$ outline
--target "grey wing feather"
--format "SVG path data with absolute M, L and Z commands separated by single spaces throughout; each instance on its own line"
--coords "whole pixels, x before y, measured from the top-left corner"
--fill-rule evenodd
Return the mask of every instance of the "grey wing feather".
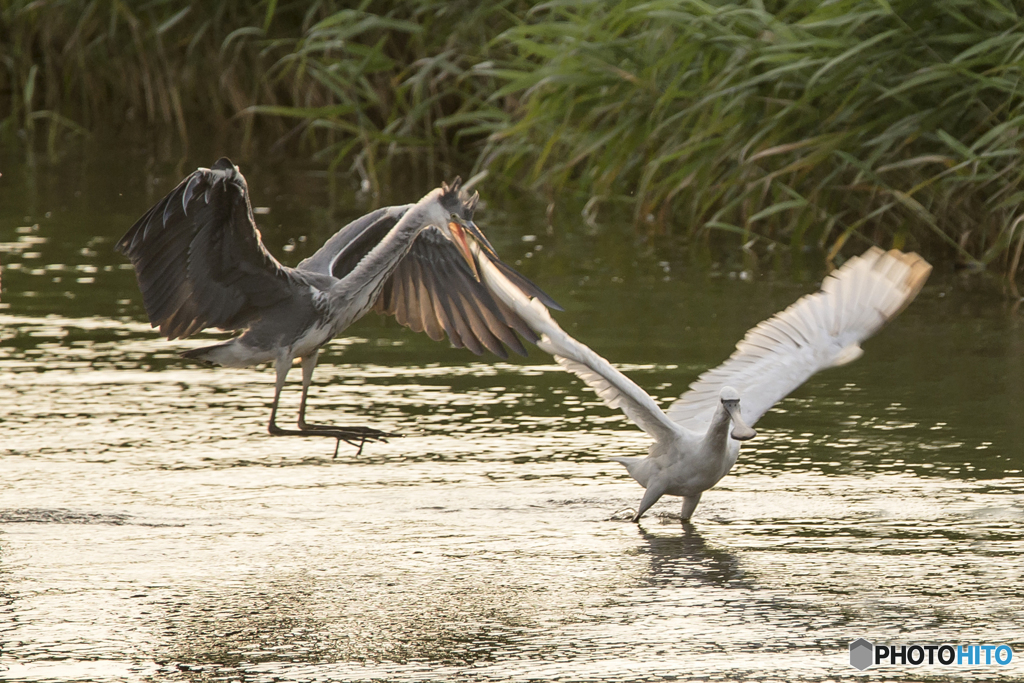
M 262 309 L 280 302 L 292 294 L 294 283 L 288 272 L 265 248 L 252 215 L 245 179 L 228 159 L 222 158 L 209 169 L 198 169 L 141 217 L 118 242 L 115 249 L 128 256 L 133 264 L 151 323 L 170 339 L 186 337 L 208 327 L 232 330 L 243 328 L 259 315 Z
M 426 332 L 431 339 L 440 340 L 446 334 L 453 345 L 481 355 L 486 349 L 503 358 L 508 356 L 507 347 L 525 356 L 527 351 L 517 333 L 532 343 L 538 338 L 526 323 L 507 306 L 498 301 L 487 288 L 476 279 L 458 250 L 441 230 L 430 225 L 417 236 L 406 255 L 384 283 L 374 308 L 379 313 L 394 316 L 398 322 L 417 332 Z M 386 237 L 413 204 L 378 209 L 348 224 L 326 242 L 321 249 L 298 265 L 296 270 L 323 273 L 341 279 L 354 269 L 365 256 Z M 541 292 L 532 282 L 502 263 L 503 268 L 513 273 L 517 285 L 532 292 Z M 485 250 L 477 250 L 477 259 L 490 259 L 493 250 L 486 244 Z
M 421 232 L 384 286 L 375 306 L 377 312 L 394 316 L 398 322 L 418 332 L 424 331 L 437 341 L 443 331 L 454 346 L 467 348 L 479 355 L 486 349 L 503 358 L 509 356 L 506 347 L 526 356 L 526 350 L 516 333 L 534 344 L 539 338 L 513 310 L 496 299 L 492 291 L 476 278 L 455 245 L 438 229 L 432 226 Z M 476 259 L 491 262 L 489 255 L 475 248 Z
M 742 416 L 751 426 L 775 404 L 820 370 L 850 362 L 861 355 L 860 343 L 870 337 L 914 299 L 930 273 L 932 267 L 918 255 L 872 248 L 861 256 L 852 258 L 825 279 L 820 291 L 803 297 L 786 309 L 748 331 L 728 360 L 701 375 L 680 398 L 669 407 L 667 414 L 675 423 L 699 432 L 706 429 L 719 402 L 721 387 L 729 386 L 739 391 Z
M 413 204 L 378 209 L 351 222 L 339 230 L 330 238 L 311 256 L 299 263 L 296 270 L 333 276 L 340 279 L 354 268 L 358 263 L 397 223 Z

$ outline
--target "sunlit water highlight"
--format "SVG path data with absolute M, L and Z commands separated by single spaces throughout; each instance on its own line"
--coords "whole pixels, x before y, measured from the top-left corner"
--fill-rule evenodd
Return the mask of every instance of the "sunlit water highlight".
M 198 368 L 175 354 L 203 340 L 166 342 L 145 324 L 131 274 L 109 251 L 111 243 L 152 200 L 139 193 L 113 224 L 105 211 L 83 212 L 55 193 L 53 217 L 0 193 L 0 257 L 5 268 L 0 343 L 0 679 L 24 681 L 479 681 L 834 680 L 854 676 L 845 648 L 857 637 L 896 642 L 1010 643 L 1016 651 L 1012 666 L 987 668 L 887 667 L 871 675 L 877 680 L 1021 679 L 1024 545 L 1020 415 L 1024 406 L 1020 315 L 991 292 L 941 273 L 856 364 L 818 376 L 764 419 L 733 472 L 705 496 L 690 528 L 678 522 L 679 499 L 665 499 L 638 526 L 627 521 L 642 491 L 608 456 L 643 453 L 648 438 L 535 350 L 524 360 L 489 362 L 371 318 L 331 345 L 317 373 L 310 416 L 322 422 L 368 424 L 405 435 L 357 453 L 343 446 L 336 460 L 330 439 L 271 438 L 265 434 L 273 372 Z M 566 305 L 563 324 L 667 402 L 702 370 L 722 360 L 745 329 L 813 288 L 820 271 L 798 280 L 766 273 L 750 281 L 645 254 L 644 248 L 578 232 L 571 221 L 551 235 L 521 241 L 529 223 L 495 207 L 481 222 L 501 250 Z M 282 229 L 266 231 L 273 250 L 293 264 L 302 254 Z M 269 215 L 320 225 L 306 215 L 276 208 Z M 285 410 L 295 411 L 298 391 L 290 385 Z M 326 219 L 315 242 L 340 226 Z

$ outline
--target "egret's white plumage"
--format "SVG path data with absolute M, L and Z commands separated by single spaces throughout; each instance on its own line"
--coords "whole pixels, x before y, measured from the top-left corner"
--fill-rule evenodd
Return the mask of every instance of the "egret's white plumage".
M 482 275 L 499 298 L 523 318 L 540 337 L 538 346 L 555 357 L 557 362 L 583 380 L 611 407 L 620 409 L 655 440 L 646 457 L 614 457 L 647 490 L 634 517 L 634 522 L 664 494 L 683 496 L 682 519 L 690 519 L 703 491 L 713 487 L 734 465 L 741 441 L 755 436 L 752 427 L 766 411 L 818 371 L 850 362 L 863 354 L 860 345 L 915 299 L 932 267 L 918 255 L 872 248 L 861 256 L 852 258 L 826 278 L 820 291 L 803 297 L 791 306 L 748 331 L 727 362 L 702 374 L 664 413 L 652 397 L 590 349 L 567 334 L 557 325 L 542 302 L 527 297 L 493 268 L 483 267 Z

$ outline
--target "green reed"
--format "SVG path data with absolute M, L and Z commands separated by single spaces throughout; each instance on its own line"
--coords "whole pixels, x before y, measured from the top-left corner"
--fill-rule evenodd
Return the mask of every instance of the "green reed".
M 434 180 L 470 164 L 553 198 L 565 193 L 586 198 L 588 219 L 619 217 L 624 207 L 641 229 L 703 239 L 717 233 L 734 234 L 751 248 L 814 246 L 836 255 L 850 241 L 922 249 L 934 257 L 1017 273 L 1024 253 L 1022 198 L 1024 22 L 1010 0 L 738 0 L 732 3 L 702 0 L 560 0 L 539 4 L 523 0 L 426 0 L 342 2 L 334 0 L 219 0 L 189 4 L 167 0 L 0 0 L 0 138 L 19 133 L 33 146 L 45 141 L 52 153 L 70 135 L 111 127 L 146 125 L 182 140 L 216 131 L 233 135 L 243 154 L 287 147 L 359 175 L 374 188 L 401 170 Z
M 212 123 L 224 120 L 240 102 L 248 103 L 258 87 L 258 48 L 253 40 L 231 34 L 237 27 L 260 21 L 270 3 L 224 2 L 192 4 L 162 0 L 142 3 L 117 0 L 0 0 L 0 100 L 6 104 L 3 132 L 20 131 L 32 140 L 44 123 L 51 146 L 60 132 L 79 132 L 134 123 L 171 129 L 186 142 L 192 120 L 206 117 Z
M 333 167 L 345 162 L 373 186 L 379 184 L 381 163 L 390 168 L 398 160 L 433 179 L 439 178 L 438 162 L 451 163 L 474 152 L 477 142 L 507 118 L 491 100 L 501 81 L 477 70 L 494 57 L 491 40 L 516 23 L 515 17 L 526 13 L 530 5 L 520 0 L 413 0 L 401 3 L 365 2 L 360 9 L 339 10 L 309 28 L 296 42 L 278 41 L 273 45 L 281 54 L 266 76 L 275 88 L 288 90 L 290 105 L 255 105 L 248 112 L 294 119 L 297 123 L 295 132 L 321 159 L 330 160 Z
M 1021 214 L 1024 137 L 1024 102 L 1021 79 L 1024 54 L 1024 23 L 1011 3 L 961 0 L 860 0 L 720 3 L 697 0 L 606 2 L 572 0 L 539 4 L 524 23 L 500 37 L 516 47 L 517 61 L 494 73 L 507 82 L 495 95 L 521 98 L 515 121 L 492 133 L 480 164 L 527 176 L 536 187 L 578 187 L 590 194 L 593 206 L 622 203 L 632 207 L 636 222 L 697 237 L 719 229 L 738 234 L 745 240 L 822 247 L 835 254 L 849 239 L 921 248 L 979 266 L 1001 261 L 1015 273 L 1024 243 Z
M 64 133 L 127 126 L 154 126 L 186 143 L 192 135 L 239 130 L 239 144 L 247 149 L 259 133 L 262 141 L 289 144 L 335 163 L 348 162 L 376 183 L 378 161 L 398 156 L 429 168 L 438 160 L 449 160 L 459 144 L 470 148 L 476 120 L 490 121 L 495 116 L 486 100 L 498 86 L 494 78 L 466 74 L 485 59 L 490 41 L 530 8 L 520 0 L 467 1 L 411 0 L 401 3 L 364 1 L 357 6 L 336 0 L 214 0 L 200 4 L 171 0 L 0 0 L 0 134 L 20 133 L 34 143 L 44 134 L 52 142 Z

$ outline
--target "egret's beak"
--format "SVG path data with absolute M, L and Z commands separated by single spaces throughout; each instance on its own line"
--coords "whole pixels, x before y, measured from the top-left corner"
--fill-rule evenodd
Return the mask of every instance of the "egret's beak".
M 448 226 L 455 239 L 456 245 L 467 262 L 471 269 L 476 280 L 480 282 L 480 276 L 475 259 L 470 249 L 466 236 L 466 227 L 455 221 L 449 221 Z
M 738 401 L 734 402 L 731 401 L 727 402 L 723 401 L 723 405 L 728 413 L 733 424 L 733 429 L 731 435 L 733 439 L 741 441 L 748 440 L 756 436 L 757 432 L 752 428 L 746 424 L 742 417 Z

